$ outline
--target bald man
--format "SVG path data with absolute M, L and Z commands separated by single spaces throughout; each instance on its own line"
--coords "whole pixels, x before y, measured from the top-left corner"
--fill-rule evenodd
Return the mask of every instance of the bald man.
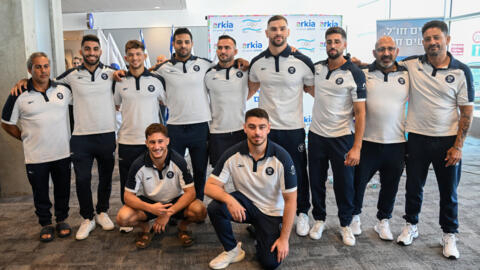
M 366 89 L 367 93 L 365 131 L 363 139 L 360 162 L 355 171 L 354 182 L 355 189 L 354 210 L 354 215 L 351 226 L 354 235 L 362 234 L 360 218 L 364 195 L 367 184 L 374 174 L 379 172 L 381 185 L 377 207 L 377 215 L 378 221 L 374 228 L 382 240 L 394 240 L 389 227 L 389 219 L 391 218 L 400 179 L 404 168 L 406 144 L 405 133 L 405 108 L 408 97 L 409 85 L 409 79 L 407 70 L 395 61 L 399 51 L 393 39 L 388 36 L 383 36 L 376 42 L 373 54 L 375 58 L 374 62 L 362 68 L 366 78 Z

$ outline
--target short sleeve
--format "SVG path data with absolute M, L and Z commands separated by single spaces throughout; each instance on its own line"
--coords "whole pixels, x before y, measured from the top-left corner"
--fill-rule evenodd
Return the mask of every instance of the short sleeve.
M 19 103 L 18 105 L 19 96 L 10 95 L 7 99 L 2 111 L 2 122 L 6 124 L 12 125 L 16 125 L 18 120 L 20 116 Z

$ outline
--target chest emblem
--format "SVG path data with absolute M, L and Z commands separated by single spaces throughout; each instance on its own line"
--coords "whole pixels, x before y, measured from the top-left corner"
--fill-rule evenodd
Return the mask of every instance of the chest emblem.
M 103 80 L 107 80 L 108 79 L 108 75 L 106 73 L 102 73 L 101 76 L 101 77 Z
M 402 85 L 406 84 L 405 83 L 405 79 L 403 77 L 399 77 L 398 80 L 398 82 Z
M 193 68 L 193 70 L 197 72 L 200 71 L 200 67 L 198 65 L 194 65 Z
M 154 85 L 150 85 L 147 87 L 148 91 L 153 92 L 155 91 L 155 86 Z
M 267 167 L 265 171 L 267 175 L 273 175 L 274 173 L 274 169 L 271 167 Z
M 243 76 L 243 72 L 239 71 L 238 72 L 237 70 L 236 75 L 238 78 L 242 78 Z
M 174 177 L 174 172 L 172 171 L 168 171 L 166 175 L 168 179 L 169 178 L 170 179 Z
M 453 83 L 455 81 L 455 77 L 452 75 L 448 75 L 445 77 L 445 81 L 448 83 Z
M 296 70 L 295 67 L 291 66 L 288 68 L 288 72 L 291 74 L 294 74 Z
M 344 81 L 343 78 L 339 77 L 340 78 L 337 78 L 335 82 L 336 82 L 337 85 L 341 85 Z
M 63 98 L 63 94 L 61 93 L 57 93 L 57 95 L 56 95 L 58 99 L 62 100 Z

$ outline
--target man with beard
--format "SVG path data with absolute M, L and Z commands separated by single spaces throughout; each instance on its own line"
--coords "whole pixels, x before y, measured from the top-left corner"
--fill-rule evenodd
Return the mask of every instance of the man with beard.
M 309 234 L 312 239 L 320 239 L 325 228 L 326 210 L 325 202 L 326 196 L 326 189 L 325 185 L 330 161 L 334 179 L 334 189 L 341 229 L 340 231 L 345 245 L 351 246 L 355 245 L 355 238 L 349 225 L 352 221 L 354 190 L 354 167 L 359 163 L 365 124 L 365 101 L 366 97 L 365 82 L 365 75 L 358 67 L 351 62 L 349 57 L 342 55 L 347 45 L 345 31 L 339 27 L 330 27 L 325 34 L 328 59 L 315 64 L 315 89 L 309 93 L 315 98 L 312 116 L 312 121 L 308 138 L 309 171 L 312 196 L 313 211 L 312 212 L 315 222 Z M 355 125 L 353 120 L 355 115 Z
M 309 224 L 308 213 L 310 206 L 308 177 L 306 169 L 307 161 L 305 149 L 305 137 L 303 107 L 303 87 L 313 88 L 313 75 L 314 69 L 312 61 L 306 56 L 297 51 L 293 52 L 287 41 L 290 31 L 285 17 L 277 15 L 269 18 L 266 32 L 269 42 L 269 48 L 251 60 L 249 78 L 249 97 L 253 96 L 257 90 L 261 88 L 259 95 L 259 107 L 267 111 L 270 116 L 272 128 L 268 138 L 277 143 L 287 150 L 294 162 L 298 177 L 297 220 L 296 233 L 301 236 L 307 235 L 310 228 Z
M 407 169 L 405 217 L 406 223 L 401 234 L 397 239 L 398 244 L 410 245 L 419 234 L 417 228 L 423 197 L 423 188 L 425 184 L 430 164 L 433 164 L 440 195 L 440 215 L 439 222 L 443 231 L 442 243 L 444 256 L 453 259 L 459 258 L 459 252 L 456 246 L 456 234 L 458 230 L 458 216 L 457 189 L 460 179 L 462 151 L 463 144 L 472 120 L 474 93 L 472 74 L 469 67 L 454 58 L 447 50 L 450 38 L 447 25 L 441 21 L 430 21 L 423 26 L 422 31 L 425 55 L 410 57 L 401 62 L 409 71 L 411 86 L 411 91 L 407 117 L 406 131 L 409 132 L 407 147 Z
M 160 118 L 159 114 L 160 106 L 159 102 L 164 100 L 165 91 L 163 78 L 157 75 L 150 73 L 144 66 L 144 62 L 147 56 L 144 51 L 145 49 L 143 43 L 137 40 L 129 40 L 125 46 L 125 59 L 129 65 L 127 74 L 125 79 L 120 82 L 113 82 L 114 96 L 115 104 L 119 110 L 121 104 L 122 123 L 118 133 L 118 147 L 121 201 L 124 203 L 124 191 L 130 167 L 137 157 L 145 152 L 145 144 L 144 131 L 147 126 L 153 123 L 160 123 Z M 119 228 L 127 233 L 131 229 L 125 228 Z
M 367 184 L 374 174 L 379 171 L 381 184 L 377 208 L 377 217 L 378 221 L 374 228 L 382 240 L 394 240 L 389 225 L 389 219 L 391 218 L 399 183 L 405 164 L 406 141 L 405 136 L 405 111 L 409 88 L 408 71 L 403 66 L 399 66 L 395 60 L 399 51 L 393 39 L 388 36 L 383 36 L 376 42 L 373 54 L 376 60 L 371 64 L 363 68 L 366 78 L 366 88 L 368 95 L 366 102 L 366 110 L 365 131 L 363 139 L 360 163 L 355 169 L 354 181 L 355 185 L 354 214 L 351 226 L 354 235 L 361 234 L 360 214 L 362 209 L 363 199 Z
M 237 52 L 235 39 L 227 35 L 221 35 L 218 40 L 216 53 L 219 60 L 217 65 L 208 70 L 205 76 L 205 83 L 210 99 L 210 107 L 212 115 L 212 120 L 210 124 L 209 153 L 211 165 L 214 167 L 222 154 L 230 147 L 245 139 L 245 134 L 242 127 L 246 108 L 246 103 L 248 92 L 248 77 L 239 69 L 238 64 L 234 59 Z
M 28 180 L 32 187 L 35 209 L 39 222 L 42 227 L 40 234 L 40 241 L 47 242 L 54 240 L 54 229 L 59 237 L 68 237 L 71 233 L 71 227 L 64 221 L 68 218 L 69 207 L 71 172 L 69 139 L 70 141 L 70 132 L 68 120 L 68 107 L 71 100 L 71 91 L 63 85 L 58 84 L 50 80 L 50 62 L 46 54 L 42 52 L 36 52 L 31 55 L 27 62 L 28 71 L 33 77 L 28 81 L 26 90 L 20 96 L 10 95 L 5 103 L 2 114 L 2 128 L 13 137 L 21 141 L 23 146 Z M 49 197 L 49 181 L 50 175 L 54 188 L 54 205 L 57 227 L 52 226 L 52 215 L 50 211 L 52 204 Z
M 224 269 L 231 263 L 241 261 L 245 256 L 245 252 L 241 247 L 241 243 L 235 240 L 232 229 L 231 221 L 252 224 L 256 230 L 256 255 L 262 267 L 266 269 L 276 269 L 289 253 L 289 238 L 295 216 L 297 188 L 295 168 L 289 154 L 279 145 L 269 140 L 267 136 L 270 131 L 269 117 L 265 110 L 258 108 L 246 111 L 244 129 L 247 139 L 228 149 L 221 157 L 206 184 L 205 193 L 213 199 L 207 209 L 210 220 L 225 251 L 209 262 L 209 266 L 214 269 Z M 236 191 L 229 193 L 225 192 L 225 185 L 231 178 Z
M 86 239 L 94 228 L 98 222 L 104 230 L 114 230 L 114 225 L 107 213 L 111 191 L 112 174 L 114 167 L 116 142 L 115 141 L 115 109 L 112 90 L 112 82 L 114 69 L 101 63 L 99 59 L 102 52 L 98 37 L 94 35 L 86 35 L 82 38 L 80 54 L 83 58 L 83 65 L 68 70 L 58 77 L 55 81 L 68 85 L 72 91 L 73 105 L 74 127 L 70 142 L 70 150 L 76 178 L 76 190 L 80 208 L 80 215 L 84 218 L 76 235 L 77 240 Z M 96 210 L 97 214 L 95 217 L 91 189 L 91 172 L 94 158 L 97 162 L 99 179 L 97 194 L 97 201 Z M 11 90 L 20 89 L 27 82 L 24 78 Z

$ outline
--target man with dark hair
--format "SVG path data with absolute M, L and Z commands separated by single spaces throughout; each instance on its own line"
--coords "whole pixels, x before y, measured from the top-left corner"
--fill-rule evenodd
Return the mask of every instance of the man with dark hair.
M 355 245 L 355 238 L 350 227 L 354 208 L 353 203 L 354 193 L 354 167 L 359 163 L 365 124 L 365 101 L 366 97 L 365 82 L 365 75 L 358 67 L 351 62 L 349 57 L 343 55 L 347 45 L 345 30 L 339 27 L 331 27 L 326 32 L 326 46 L 328 58 L 315 64 L 315 89 L 309 93 L 315 98 L 312 115 L 312 121 L 308 138 L 309 170 L 313 209 L 312 214 L 316 222 L 308 234 L 313 239 L 320 239 L 325 228 L 326 210 L 325 200 L 326 196 L 326 189 L 325 184 L 328 175 L 329 161 L 333 173 L 334 181 L 333 185 L 337 204 L 342 236 L 344 244 L 350 246 Z
M 73 56 L 72 63 L 73 67 L 76 68 L 74 67 L 79 67 L 83 62 L 81 57 L 75 56 L 74 58 Z
M 107 213 L 111 191 L 112 174 L 114 167 L 116 142 L 115 141 L 115 109 L 112 90 L 112 77 L 114 69 L 100 62 L 101 49 L 98 37 L 94 35 L 85 35 L 82 39 L 80 52 L 84 61 L 83 65 L 68 70 L 56 78 L 57 82 L 65 84 L 72 90 L 73 104 L 74 127 L 70 142 L 71 157 L 74 167 L 76 182 L 76 189 L 80 207 L 80 215 L 84 218 L 76 235 L 77 240 L 86 239 L 98 222 L 104 230 L 114 230 L 114 225 Z M 91 172 L 94 158 L 97 162 L 99 179 L 98 187 L 96 211 L 98 215 L 95 216 L 91 189 Z M 21 90 L 19 86 L 26 84 L 26 79 L 19 81 L 12 91 Z
M 351 225 L 353 235 L 361 234 L 360 214 L 362 209 L 364 195 L 367 184 L 378 170 L 381 184 L 377 206 L 377 216 L 378 221 L 374 228 L 381 239 L 390 241 L 394 239 L 388 222 L 392 215 L 396 196 L 400 180 L 405 164 L 406 147 L 405 128 L 405 109 L 408 98 L 409 84 L 408 72 L 405 67 L 399 65 L 395 60 L 399 51 L 393 39 L 388 36 L 384 36 L 377 40 L 373 54 L 376 60 L 371 64 L 363 68 L 366 78 L 366 88 L 368 96 L 366 103 L 366 110 L 365 131 L 363 139 L 360 162 L 355 169 L 355 193 L 353 219 Z
M 148 149 L 145 154 L 137 158 L 131 167 L 125 189 L 125 204 L 119 211 L 117 215 L 117 223 L 122 226 L 139 226 L 142 230 L 142 234 L 136 242 L 137 248 L 145 248 L 149 246 L 153 236 L 152 230 L 157 233 L 164 232 L 170 218 L 174 217 L 181 220 L 178 226 L 178 236 L 183 246 L 190 246 L 194 243 L 191 234 L 186 228 L 190 223 L 203 221 L 206 216 L 206 209 L 202 202 L 195 198 L 195 191 L 192 177 L 187 168 L 187 164 L 183 157 L 168 147 L 170 141 L 166 127 L 157 123 L 148 126 L 145 131 L 145 143 Z M 156 219 L 151 229 L 148 221 L 153 219 Z
M 244 117 L 248 92 L 248 76 L 241 71 L 238 66 L 238 62 L 234 60 L 237 51 L 235 39 L 227 35 L 221 35 L 218 40 L 216 53 L 219 60 L 218 64 L 208 70 L 205 76 L 205 83 L 210 99 L 210 107 L 212 115 L 212 120 L 210 124 L 209 153 L 210 163 L 214 167 L 222 154 L 229 148 L 246 138 L 243 129 Z
M 122 123 L 118 132 L 118 157 L 120 180 L 120 192 L 122 204 L 124 201 L 124 192 L 129 170 L 136 158 L 145 152 L 145 140 L 143 132 L 148 125 L 160 122 L 159 114 L 160 106 L 159 102 L 165 99 L 164 81 L 162 77 L 153 74 L 144 67 L 144 62 L 147 56 L 144 51 L 145 49 L 143 43 L 137 40 L 129 40 L 125 46 L 125 60 L 128 64 L 128 71 L 125 79 L 120 82 L 113 81 L 114 99 L 117 110 L 121 110 L 122 119 Z M 132 229 L 127 228 L 120 228 L 121 231 L 127 232 Z
M 287 41 L 290 31 L 285 17 L 277 15 L 270 18 L 265 32 L 269 42 L 268 49 L 252 59 L 249 74 L 249 98 L 255 94 L 260 87 L 261 89 L 259 95 L 259 107 L 267 111 L 271 119 L 272 130 L 269 135 L 269 139 L 281 145 L 292 157 L 298 177 L 297 220 L 296 233 L 301 236 L 307 235 L 309 230 L 308 212 L 310 207 L 309 196 L 309 185 L 307 171 L 307 158 L 305 148 L 305 137 L 303 107 L 303 87 L 312 88 L 314 83 L 314 67 L 311 59 L 297 51 L 293 52 Z
M 204 192 L 214 200 L 208 205 L 208 214 L 217 235 L 225 251 L 209 262 L 209 266 L 214 269 L 223 269 L 231 263 L 241 261 L 245 255 L 240 243 L 235 240 L 232 229 L 231 221 L 242 223 L 250 223 L 255 227 L 257 244 L 256 249 L 256 256 L 264 269 L 276 269 L 289 253 L 289 237 L 293 224 L 296 208 L 297 185 L 295 168 L 289 154 L 282 147 L 268 139 L 270 125 L 267 112 L 259 107 L 246 112 L 245 117 L 244 131 L 247 135 L 247 139 L 230 148 L 223 154 L 209 178 Z M 225 185 L 231 178 L 236 191 L 229 193 L 225 192 Z
M 36 52 L 31 55 L 27 62 L 28 71 L 33 77 L 28 81 L 26 90 L 20 96 L 10 95 L 3 108 L 1 126 L 11 136 L 21 141 L 23 146 L 28 180 L 32 188 L 36 215 L 42 228 L 40 234 L 40 241 L 48 242 L 54 239 L 54 229 L 59 237 L 68 237 L 71 233 L 71 227 L 64 221 L 68 218 L 69 207 L 71 170 L 70 163 L 70 149 L 69 145 L 70 133 L 68 118 L 68 106 L 71 100 L 71 92 L 66 86 L 58 84 L 50 80 L 50 63 L 46 54 L 42 52 Z M 49 177 L 50 175 L 54 186 L 54 205 L 57 227 L 52 226 L 52 215 L 50 211 L 52 205 L 49 198 Z
M 440 21 L 432 21 L 426 23 L 422 29 L 423 41 L 425 55 L 408 57 L 401 62 L 409 71 L 411 86 L 407 118 L 406 129 L 409 133 L 407 147 L 407 164 L 406 201 L 404 218 L 407 222 L 396 242 L 409 246 L 418 235 L 417 225 L 423 199 L 423 188 L 425 184 L 430 164 L 433 165 L 440 193 L 440 215 L 439 222 L 443 231 L 442 243 L 444 256 L 453 259 L 459 258 L 459 252 L 456 246 L 456 234 L 458 230 L 458 213 L 457 190 L 460 179 L 462 151 L 463 144 L 472 121 L 474 93 L 472 74 L 468 66 L 455 59 L 447 50 L 450 38 L 447 25 Z

